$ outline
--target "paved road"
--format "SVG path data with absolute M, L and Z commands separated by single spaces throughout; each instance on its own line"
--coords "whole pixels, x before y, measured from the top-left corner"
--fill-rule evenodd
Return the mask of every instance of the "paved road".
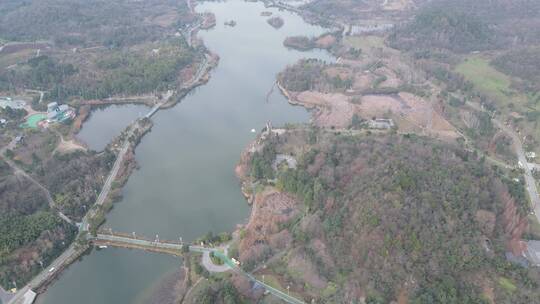
M 534 163 L 528 163 L 529 168 L 532 168 L 530 169 L 540 171 L 540 164 Z
M 524 177 L 525 183 L 525 187 L 529 195 L 531 202 L 532 207 L 537 218 L 540 223 L 540 198 L 536 184 L 535 180 L 528 162 L 527 161 L 523 147 L 519 137 L 515 132 L 508 127 L 498 121 L 499 120 L 493 119 L 495 125 L 512 137 L 513 141 L 513 145 L 518 156 L 518 160 L 523 164 Z
M 38 103 L 41 104 L 43 100 L 45 91 L 39 90 L 28 89 L 25 91 L 33 93 L 37 93 L 41 95 L 40 96 Z
M 98 234 L 94 239 L 101 241 L 113 242 L 112 246 L 114 246 L 114 243 L 118 244 L 121 243 L 151 248 L 158 248 L 168 250 L 174 250 L 181 251 L 183 247 L 183 244 L 145 240 L 147 239 L 138 239 L 127 237 L 115 235 L 105 234 Z M 205 268 L 210 272 L 225 272 L 231 270 L 230 266 L 226 264 L 222 265 L 215 265 L 212 261 L 210 257 L 210 252 L 217 252 L 220 248 L 210 248 L 199 246 L 195 246 L 191 245 L 193 246 L 189 246 L 190 251 L 195 252 L 202 253 L 202 263 Z
M 514 149 L 518 157 L 519 163 L 520 161 L 523 166 L 525 185 L 525 187 L 528 193 L 534 213 L 540 223 L 540 198 L 536 184 L 534 178 L 532 174 L 531 167 L 527 161 L 523 147 L 519 135 L 513 130 L 509 127 L 505 125 L 496 118 L 492 118 L 494 125 L 506 133 L 512 138 L 513 144 Z M 467 106 L 468 105 L 473 108 L 480 111 L 487 112 L 479 105 L 471 102 L 467 102 Z
M 9 301 L 13 296 L 14 295 L 6 291 L 1 287 L 0 288 L 0 303 L 8 303 Z
M 106 234 L 100 233 L 95 237 L 91 237 L 91 239 L 95 239 L 101 241 L 107 241 L 117 243 L 122 243 L 135 245 L 143 247 L 155 247 L 164 249 L 169 250 L 182 250 L 184 244 L 176 243 L 172 243 L 161 241 L 154 241 L 146 239 L 136 238 L 112 234 Z M 190 251 L 201 253 L 210 252 L 214 252 L 218 251 L 218 248 L 212 248 L 201 246 L 194 245 L 190 245 L 189 248 Z
M 217 273 L 225 272 L 231 270 L 231 267 L 225 263 L 221 265 L 218 265 L 214 264 L 210 256 L 210 252 L 206 250 L 203 254 L 202 259 L 202 263 L 205 268 L 210 272 Z
M 34 289 L 40 286 L 45 282 L 53 277 L 67 264 L 82 253 L 82 250 L 78 250 L 72 245 L 61 255 L 57 258 L 45 269 L 36 276 L 24 287 L 17 292 L 6 304 L 14 304 L 18 302 L 29 289 Z
M 206 268 L 210 271 L 215 272 L 222 272 L 232 270 L 240 274 L 245 276 L 253 282 L 261 286 L 277 297 L 288 303 L 295 304 L 306 304 L 304 302 L 260 281 L 250 274 L 244 271 L 240 268 L 230 259 L 220 251 L 220 248 L 211 248 L 200 246 L 189 246 L 189 250 L 193 252 L 203 253 L 203 265 L 213 265 L 212 267 Z M 158 242 L 115 235 L 98 234 L 96 239 L 103 241 L 107 241 L 119 243 L 125 243 L 132 244 L 144 247 L 155 247 L 167 249 L 181 250 L 183 245 L 175 243 Z M 224 260 L 225 264 L 222 266 L 215 265 L 211 262 L 209 255 L 210 252 L 214 252 L 215 255 Z M 208 258 L 205 264 L 205 256 Z
M 75 248 L 76 244 L 73 244 L 68 247 L 64 253 L 57 258 L 44 270 L 31 280 L 29 284 L 17 292 L 12 300 L 7 304 L 13 304 L 18 299 L 22 297 L 27 290 L 39 286 L 48 280 L 50 276 L 55 275 L 57 271 L 60 271 L 63 266 L 71 261 L 75 257 L 79 256 L 81 252 Z M 96 202 L 96 205 L 102 205 L 104 202 L 107 195 L 110 190 L 112 182 L 116 176 L 120 167 L 121 163 L 119 160 L 123 159 L 129 147 L 129 143 L 127 139 L 125 143 L 120 151 L 112 170 L 108 177 Z M 80 226 L 80 231 L 88 231 L 88 222 L 89 216 L 95 215 L 95 211 L 91 209 L 84 218 Z M 54 268 L 53 272 L 49 270 Z
M 112 186 L 112 184 L 116 177 L 124 160 L 125 156 L 129 150 L 130 144 L 129 139 L 133 133 L 133 129 L 130 129 L 122 146 L 120 150 L 117 155 L 117 157 L 113 166 L 94 205 L 99 207 L 104 204 L 108 196 Z M 83 218 L 82 222 L 80 224 L 80 231 L 89 231 L 89 219 L 96 215 L 96 209 L 92 208 Z M 153 107 L 149 113 L 155 113 L 154 109 Z
M 252 275 L 248 273 L 244 273 L 241 269 L 240 272 L 250 279 L 253 282 L 263 287 L 264 288 L 273 295 L 286 302 L 292 304 L 306 304 L 305 302 L 277 289 L 269 285 L 264 283 L 257 279 Z
M 35 277 L 23 288 L 19 290 L 7 304 L 13 304 L 24 295 L 27 290 L 39 286 L 48 280 L 50 276 L 54 275 L 63 268 L 66 264 L 68 264 L 82 253 L 76 246 L 76 244 L 71 244 L 64 252 L 64 253 L 57 258 L 49 265 L 48 269 L 45 269 Z M 131 130 L 126 138 L 124 143 L 118 154 L 112 169 L 109 174 L 95 203 L 98 206 L 103 205 L 110 191 L 112 183 L 116 177 L 126 154 L 129 148 L 129 138 L 132 133 Z M 95 209 L 90 209 L 90 211 L 84 216 L 82 221 L 79 226 L 80 232 L 87 232 L 89 227 L 88 221 L 96 213 Z M 50 271 L 53 267 L 55 270 Z
M 181 88 L 179 89 L 189 89 L 203 77 L 205 72 L 208 67 L 209 61 L 208 56 L 210 55 L 206 54 L 201 65 L 200 63 L 198 70 L 192 79 L 186 83 L 182 84 Z

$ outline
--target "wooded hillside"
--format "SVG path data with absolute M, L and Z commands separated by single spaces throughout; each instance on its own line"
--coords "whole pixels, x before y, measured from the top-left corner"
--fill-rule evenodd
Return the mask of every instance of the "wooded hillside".
M 294 155 L 298 160 L 297 169 L 287 169 L 286 165 L 270 176 L 264 176 L 267 171 L 251 171 L 251 176 L 259 172 L 257 180 L 266 184 L 266 178 L 278 177 L 274 187 L 296 197 L 299 203 L 296 208 L 303 214 L 285 223 L 280 223 L 277 232 L 257 239 L 253 246 L 267 246 L 262 255 L 249 258 L 265 259 L 277 252 L 272 239 L 287 232 L 293 235 L 285 256 L 271 263 L 272 274 L 293 285 L 296 292 L 312 297 L 319 303 L 351 303 L 365 297 L 368 303 L 388 303 L 399 298 L 409 299 L 410 303 L 485 303 L 491 297 L 499 303 L 536 303 L 539 298 L 536 274 L 518 266 L 511 265 L 503 259 L 508 236 L 502 216 L 506 207 L 502 198 L 508 196 L 508 190 L 497 174 L 481 159 L 454 146 L 423 138 L 396 135 L 348 137 L 312 130 L 296 131 L 275 137 L 266 144 L 272 146 L 254 155 L 252 166 L 268 167 L 261 163 L 274 158 L 278 154 Z M 524 198 L 515 197 L 513 203 L 519 205 Z M 512 288 L 506 288 L 500 281 L 509 282 Z M 264 236 L 266 229 L 263 225 L 258 233 Z

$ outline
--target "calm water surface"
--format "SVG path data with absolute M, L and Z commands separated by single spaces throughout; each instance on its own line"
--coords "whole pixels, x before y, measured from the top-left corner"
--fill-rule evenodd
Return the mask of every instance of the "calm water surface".
M 143 116 L 149 111 L 149 107 L 142 105 L 110 105 L 112 106 L 103 107 L 93 110 L 89 118 L 84 122 L 81 130 L 77 135 L 78 138 L 88 145 L 89 148 L 96 151 L 102 151 L 106 146 L 114 137 L 119 135 L 127 126 L 131 122 L 139 117 Z
M 309 25 L 293 14 L 265 8 L 262 4 L 237 0 L 225 2 L 208 2 L 197 6 L 199 12 L 210 11 L 216 14 L 217 28 L 199 33 L 207 46 L 222 58 L 209 83 L 197 89 L 173 109 L 158 112 L 154 118 L 155 126 L 136 149 L 136 158 L 141 168 L 132 175 L 124 189 L 123 198 L 108 215 L 106 226 L 118 231 L 153 237 L 158 234 L 161 239 L 183 239 L 189 241 L 208 232 L 232 231 L 237 224 L 245 222 L 249 214 L 249 208 L 241 194 L 238 180 L 234 175 L 234 169 L 242 150 L 256 135 L 249 131 L 254 128 L 260 130 L 268 120 L 277 125 L 292 122 L 306 122 L 310 117 L 303 108 L 290 106 L 276 89 L 267 104 L 266 96 L 272 87 L 277 75 L 285 66 L 305 57 L 334 61 L 326 52 L 316 51 L 305 53 L 289 50 L 283 47 L 283 40 L 290 35 L 318 35 L 325 31 L 321 28 Z M 108 249 L 92 254 L 70 268 L 42 297 L 43 304 L 105 304 L 138 303 L 147 290 L 171 270 L 180 267 L 180 260 L 165 256 L 119 249 Z M 284 18 L 285 24 L 279 31 L 272 28 L 260 14 L 267 9 Z M 80 133 L 88 132 L 87 138 L 98 135 L 99 127 L 91 128 L 90 124 L 95 120 L 95 127 L 105 124 L 110 117 L 100 118 L 95 114 Z M 237 27 L 227 27 L 222 24 L 230 20 L 237 21 Z

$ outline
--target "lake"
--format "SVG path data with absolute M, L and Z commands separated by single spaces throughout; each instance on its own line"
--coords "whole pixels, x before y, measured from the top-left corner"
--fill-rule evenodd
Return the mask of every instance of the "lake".
M 246 222 L 250 209 L 240 191 L 239 182 L 233 173 L 242 151 L 256 135 L 251 130 L 261 130 L 269 120 L 275 127 L 290 122 L 308 122 L 309 114 L 305 109 L 289 105 L 276 88 L 267 102 L 266 97 L 281 70 L 302 58 L 317 58 L 328 61 L 335 61 L 327 52 L 317 50 L 304 53 L 286 49 L 282 41 L 290 35 L 318 35 L 324 32 L 323 28 L 307 24 L 298 16 L 288 12 L 265 8 L 263 4 L 237 0 L 224 2 L 206 2 L 197 6 L 197 12 L 211 11 L 216 15 L 217 27 L 198 34 L 212 52 L 217 53 L 221 59 L 208 84 L 196 89 L 174 108 L 160 111 L 152 118 L 155 124 L 151 132 L 145 136 L 136 150 L 136 160 L 141 168 L 132 174 L 123 191 L 123 197 L 109 214 L 105 226 L 116 231 L 166 239 L 190 241 L 208 232 L 232 231 L 237 224 Z M 81 261 L 71 266 L 49 289 L 39 300 L 44 304 L 104 304 L 137 303 L 155 283 L 180 266 L 180 259 L 157 254 L 110 248 L 100 251 L 95 251 Z M 97 138 L 90 146 L 98 150 L 106 145 L 100 139 L 110 120 L 117 116 L 107 112 L 121 111 L 123 107 L 109 107 L 92 115 L 81 131 L 80 138 Z M 270 26 L 261 15 L 262 11 L 271 11 L 285 20 L 284 26 L 277 30 Z M 224 22 L 232 20 L 238 22 L 236 27 L 225 26 Z M 139 108 L 126 108 L 126 110 L 135 115 Z

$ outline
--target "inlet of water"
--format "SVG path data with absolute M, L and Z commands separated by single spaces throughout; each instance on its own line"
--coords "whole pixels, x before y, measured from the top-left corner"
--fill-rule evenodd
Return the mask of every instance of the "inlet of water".
M 123 198 L 107 217 L 106 226 L 118 231 L 168 239 L 189 241 L 208 232 L 232 231 L 237 224 L 245 222 L 249 214 L 249 208 L 241 194 L 238 180 L 234 175 L 234 168 L 238 161 L 242 150 L 254 137 L 252 129 L 261 130 L 269 120 L 274 126 L 290 122 L 306 122 L 310 117 L 303 108 L 290 106 L 276 89 L 266 102 L 267 94 L 274 84 L 277 74 L 287 66 L 305 57 L 333 61 L 332 57 L 323 51 L 301 52 L 285 49 L 282 41 L 290 35 L 317 35 L 323 33 L 325 29 L 305 23 L 299 16 L 275 9 L 267 9 L 260 3 L 232 0 L 225 2 L 206 2 L 197 6 L 197 12 L 211 11 L 217 16 L 217 27 L 198 33 L 209 49 L 222 58 L 209 83 L 197 89 L 174 108 L 158 112 L 153 119 L 155 123 L 151 133 L 145 136 L 136 150 L 136 158 L 140 167 L 130 178 L 123 191 Z M 39 300 L 44 304 L 136 303 L 144 292 L 171 269 L 180 267 L 180 260 L 161 255 L 116 249 L 107 249 L 93 253 L 71 267 Z M 260 14 L 264 11 L 270 11 L 284 19 L 285 25 L 279 30 L 272 28 Z M 224 26 L 224 21 L 235 20 L 237 27 Z M 89 133 L 99 129 L 86 126 Z M 91 138 L 96 134 L 86 134 L 85 138 Z M 104 145 L 100 141 L 95 147 Z

